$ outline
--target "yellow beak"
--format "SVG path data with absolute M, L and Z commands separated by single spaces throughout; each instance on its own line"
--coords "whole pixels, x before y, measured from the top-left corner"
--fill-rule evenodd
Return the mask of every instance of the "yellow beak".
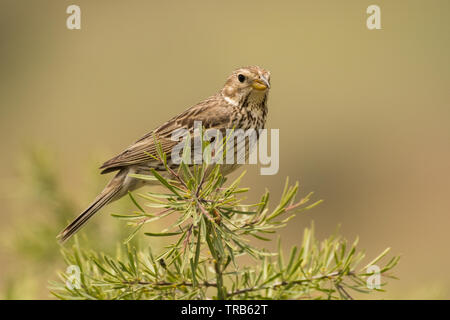
M 270 85 L 266 79 L 262 78 L 260 79 L 255 79 L 252 83 L 252 87 L 257 90 L 262 91 L 268 89 L 266 88 L 270 88 Z

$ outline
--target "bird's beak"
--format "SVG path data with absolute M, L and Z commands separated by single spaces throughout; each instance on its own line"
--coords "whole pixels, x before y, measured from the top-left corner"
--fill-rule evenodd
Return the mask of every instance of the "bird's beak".
M 268 89 L 270 89 L 270 85 L 268 81 L 263 77 L 261 75 L 260 79 L 255 79 L 252 84 L 252 87 L 257 90 L 262 91 Z

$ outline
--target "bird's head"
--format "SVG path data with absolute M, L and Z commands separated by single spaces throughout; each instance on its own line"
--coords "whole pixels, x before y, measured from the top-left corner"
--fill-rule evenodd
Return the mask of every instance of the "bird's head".
M 263 100 L 267 95 L 270 88 L 270 72 L 258 66 L 251 66 L 237 69 L 229 76 L 221 92 L 226 101 L 231 104 L 237 106 L 241 104 L 244 100 L 248 99 Z

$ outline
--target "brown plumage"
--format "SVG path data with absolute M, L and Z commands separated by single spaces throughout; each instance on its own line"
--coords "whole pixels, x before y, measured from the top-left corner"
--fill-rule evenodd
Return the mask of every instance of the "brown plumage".
M 56 237 L 62 242 L 66 241 L 76 232 L 101 208 L 105 205 L 124 196 L 127 192 L 145 185 L 143 181 L 128 176 L 133 173 L 150 173 L 150 168 L 160 171 L 164 171 L 162 164 L 147 155 L 156 154 L 155 137 L 162 146 L 163 150 L 167 155 L 169 163 L 172 148 L 179 142 L 171 140 L 171 136 L 174 131 L 181 128 L 193 131 L 194 121 L 201 121 L 203 127 L 223 130 L 230 129 L 264 129 L 267 113 L 267 98 L 270 85 L 270 73 L 265 69 L 255 66 L 236 69 L 227 79 L 223 89 L 213 96 L 195 105 L 144 136 L 115 157 L 107 161 L 100 167 L 102 174 L 117 171 L 115 176 L 91 204 L 71 223 Z

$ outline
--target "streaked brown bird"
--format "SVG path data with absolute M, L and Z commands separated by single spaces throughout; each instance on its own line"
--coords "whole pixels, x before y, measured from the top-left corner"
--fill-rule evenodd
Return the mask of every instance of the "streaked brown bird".
M 162 163 L 150 157 L 149 154 L 156 154 L 155 136 L 170 161 L 171 150 L 178 142 L 171 139 L 172 132 L 181 128 L 192 131 L 194 126 L 194 121 L 200 121 L 206 129 L 213 128 L 221 130 L 232 129 L 263 129 L 266 121 L 268 92 L 270 88 L 270 72 L 257 66 L 250 66 L 235 70 L 227 79 L 224 86 L 218 93 L 191 107 L 185 111 L 144 136 L 115 157 L 107 161 L 100 167 L 102 174 L 118 171 L 112 180 L 108 183 L 104 189 L 86 209 L 57 236 L 60 242 L 65 242 L 75 233 L 100 209 L 107 204 L 122 197 L 130 191 L 140 187 L 149 182 L 128 176 L 135 173 L 149 174 L 151 168 L 164 173 L 165 169 Z M 233 171 L 238 166 L 232 166 Z M 228 174 L 232 170 L 226 170 Z

